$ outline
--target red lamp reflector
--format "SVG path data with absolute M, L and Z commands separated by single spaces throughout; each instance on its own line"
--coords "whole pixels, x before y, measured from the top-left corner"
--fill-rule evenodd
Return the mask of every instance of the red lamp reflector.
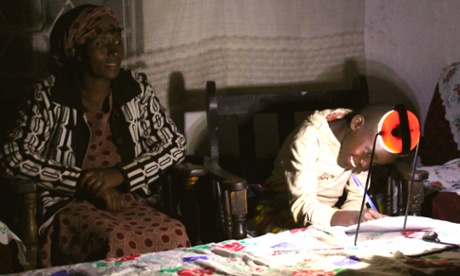
M 380 134 L 378 139 L 381 145 L 388 151 L 392 153 L 398 154 L 402 153 L 403 149 L 403 140 L 401 135 L 400 122 L 400 118 L 398 113 L 395 109 L 386 113 L 381 119 L 379 123 L 378 128 Z M 416 116 L 411 111 L 407 110 L 408 123 L 409 127 L 410 135 L 410 150 L 414 149 L 418 143 L 420 138 L 420 125 L 418 120 Z

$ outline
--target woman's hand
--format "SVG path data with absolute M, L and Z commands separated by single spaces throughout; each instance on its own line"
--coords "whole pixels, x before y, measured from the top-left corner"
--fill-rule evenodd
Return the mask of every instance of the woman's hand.
M 358 223 L 359 211 L 352 211 L 340 210 L 336 212 L 335 212 L 331 219 L 331 226 L 348 226 L 353 225 Z M 361 220 L 361 222 L 365 222 L 365 221 L 377 219 L 382 218 L 387 216 L 383 215 L 373 209 L 368 209 L 363 212 L 363 214 Z
M 104 191 L 97 194 L 96 197 L 104 202 L 105 206 L 105 209 L 109 211 L 118 212 L 123 211 L 127 206 L 127 204 L 124 198 L 122 193 L 120 193 L 117 189 L 113 188 L 108 188 L 104 190 Z
M 93 195 L 97 195 L 104 192 L 110 188 L 114 188 L 118 186 L 122 183 L 124 179 L 122 174 L 118 170 L 114 168 L 100 168 L 96 169 L 92 169 L 85 171 L 82 175 L 80 184 L 82 189 L 88 192 Z

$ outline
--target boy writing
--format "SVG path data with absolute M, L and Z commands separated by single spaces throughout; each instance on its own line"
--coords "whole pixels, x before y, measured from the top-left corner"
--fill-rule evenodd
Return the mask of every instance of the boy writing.
M 370 167 L 370 162 L 374 139 L 378 131 L 378 125 L 382 116 L 393 109 L 392 105 L 378 104 L 372 104 L 355 113 L 348 109 L 341 109 L 317 111 L 309 117 L 288 136 L 281 149 L 275 162 L 275 166 L 271 176 L 265 184 L 270 199 L 263 203 L 262 214 L 257 221 L 260 231 L 267 232 L 279 229 L 289 229 L 306 226 L 312 224 L 327 226 L 348 226 L 358 222 L 363 193 L 362 189 L 358 187 L 352 179 L 352 174 L 356 175 L 364 184 Z M 392 163 L 398 156 L 387 151 L 377 142 L 373 163 L 382 165 Z M 377 219 L 383 217 L 376 210 L 368 209 L 363 212 L 362 221 Z M 339 209 L 334 207 L 345 191 L 346 199 Z

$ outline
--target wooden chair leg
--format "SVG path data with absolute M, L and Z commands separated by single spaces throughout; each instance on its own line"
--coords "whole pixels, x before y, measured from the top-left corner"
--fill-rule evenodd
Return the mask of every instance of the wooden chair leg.
M 36 212 L 36 208 L 37 194 L 33 192 L 21 194 L 23 206 L 21 207 L 23 208 L 22 212 L 24 215 L 23 221 L 21 222 L 21 226 L 19 235 L 23 242 L 26 247 L 26 259 L 27 263 L 24 267 L 24 270 L 32 270 L 37 268 L 38 248 L 38 229 L 35 216 Z
M 37 268 L 38 262 L 38 228 L 36 218 L 36 212 L 38 196 L 36 189 L 36 183 L 30 180 L 15 179 L 8 182 L 14 190 L 15 197 L 17 201 L 16 210 L 14 210 L 15 216 L 13 219 L 13 226 L 14 230 L 23 243 L 26 249 L 25 256 L 26 254 L 26 264 L 23 266 L 24 270 L 32 270 Z
M 192 245 L 198 245 L 202 244 L 201 238 L 200 223 L 199 224 L 200 215 L 198 207 L 197 196 L 195 187 L 196 183 L 199 179 L 199 177 L 189 177 L 181 180 L 185 184 L 185 188 L 181 197 L 180 208 L 179 213 L 182 215 L 184 224 L 187 230 L 190 241 Z
M 247 205 L 247 191 L 245 190 L 238 191 L 232 192 L 231 191 L 230 196 L 232 204 L 232 213 L 233 231 L 232 236 L 236 239 L 243 239 L 247 237 L 246 223 Z
M 407 204 L 407 199 L 409 199 L 409 215 L 421 215 L 424 196 L 424 190 L 423 181 L 428 178 L 428 172 L 421 170 L 416 170 L 412 177 L 412 169 L 410 165 L 400 161 L 396 161 L 389 165 L 390 171 L 388 182 L 387 201 L 387 211 L 389 215 L 404 215 Z

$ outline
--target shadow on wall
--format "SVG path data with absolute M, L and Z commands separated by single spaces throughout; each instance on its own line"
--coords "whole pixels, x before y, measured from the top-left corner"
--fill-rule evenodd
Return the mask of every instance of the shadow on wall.
M 397 74 L 389 67 L 381 63 L 370 60 L 366 60 L 366 75 L 369 87 L 370 101 L 371 103 L 382 102 L 392 104 L 404 104 L 406 108 L 414 112 L 418 116 L 421 121 L 420 107 L 419 107 L 416 95 L 409 85 Z
M 204 90 L 205 88 L 205 83 L 203 83 L 202 88 L 196 89 L 186 89 L 186 80 L 181 72 L 172 72 L 170 75 L 168 89 L 168 104 L 171 117 L 181 132 L 185 134 L 187 141 L 187 154 L 192 155 L 208 155 L 209 149 L 207 135 L 207 127 L 205 111 L 206 109 L 206 102 Z M 317 80 L 314 81 L 302 82 L 312 89 L 309 91 L 326 90 L 331 90 L 347 88 L 351 88 L 353 80 L 359 73 L 358 64 L 353 60 L 346 60 L 341 69 L 333 68 L 318 75 Z M 292 83 L 284 84 L 273 84 L 273 86 L 285 88 L 294 84 Z M 336 72 L 341 72 L 342 76 L 338 78 Z M 271 85 L 263 85 L 267 87 Z
M 204 90 L 205 84 L 203 84 L 203 88 L 194 90 L 186 89 L 184 75 L 180 72 L 172 72 L 170 75 L 168 89 L 168 100 L 169 112 L 172 119 L 174 121 L 180 132 L 185 134 L 187 141 L 187 154 L 207 155 L 206 148 L 207 141 L 206 134 L 207 133 L 206 124 L 205 108 L 206 102 Z M 203 149 L 198 150 L 199 146 Z

